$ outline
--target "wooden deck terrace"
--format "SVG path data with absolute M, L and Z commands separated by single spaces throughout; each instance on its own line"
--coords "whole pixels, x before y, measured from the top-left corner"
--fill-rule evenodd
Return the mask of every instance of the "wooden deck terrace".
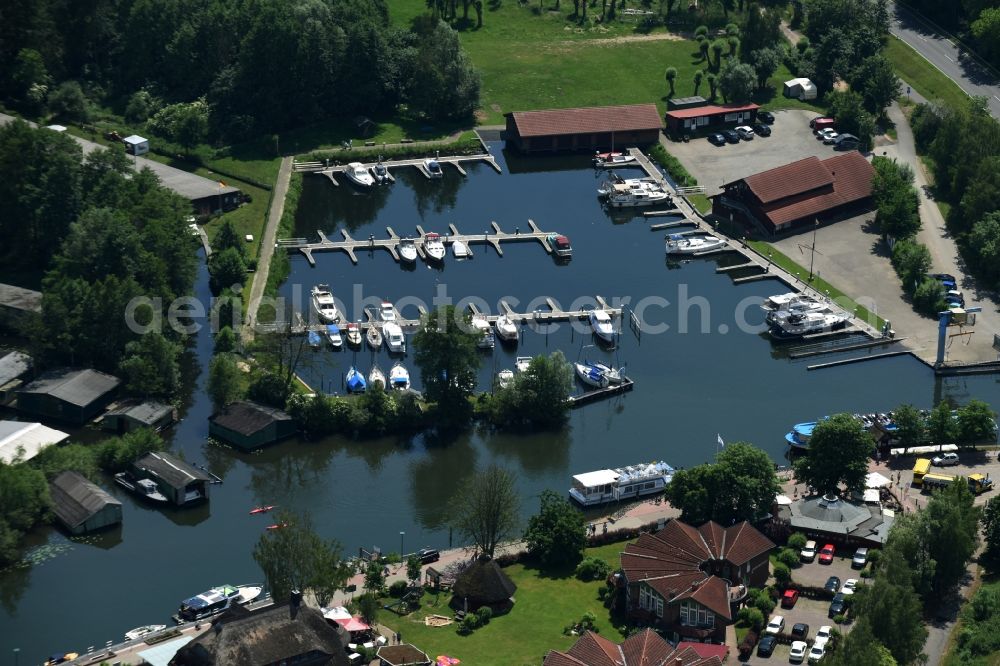
M 357 251 L 387 250 L 396 262 L 401 261 L 398 251 L 398 247 L 403 239 L 390 227 L 386 227 L 389 238 L 377 239 L 372 236 L 367 239 L 355 239 L 344 229 L 339 230 L 344 240 L 331 240 L 321 231 L 317 232 L 320 238 L 319 242 L 310 242 L 303 238 L 278 239 L 276 246 L 292 251 L 299 251 L 304 255 L 311 266 L 317 265 L 312 253 L 323 251 L 342 251 L 347 253 L 353 263 L 358 264 Z M 449 233 L 441 236 L 441 240 L 448 246 L 460 241 L 470 247 L 474 244 L 486 244 L 492 247 L 500 257 L 504 254 L 500 243 L 536 241 L 540 243 L 545 251 L 551 255 L 555 252 L 548 238 L 559 233 L 541 230 L 533 220 L 528 219 L 529 230 L 524 232 L 517 228 L 512 232 L 504 232 L 496 221 L 491 221 L 492 231 L 480 234 L 461 234 L 454 224 L 449 224 Z M 424 248 L 428 232 L 417 224 L 417 236 L 410 238 L 414 243 L 419 257 L 427 261 L 436 261 L 429 258 Z
M 453 166 L 462 176 L 467 176 L 467 172 L 461 163 L 476 162 L 484 162 L 499 173 L 503 173 L 493 154 L 485 153 L 465 156 L 452 156 L 429 158 L 422 158 L 382 161 L 381 163 L 386 169 L 390 180 L 394 182 L 395 178 L 392 173 L 392 168 L 409 167 L 415 168 L 423 174 L 428 180 L 434 178 L 426 168 L 425 159 L 433 159 L 443 165 L 447 164 Z M 316 161 L 298 162 L 293 164 L 293 170 L 297 172 L 320 174 L 328 178 L 334 186 L 340 186 L 334 174 L 339 173 L 343 174 L 347 169 L 347 165 L 330 165 Z M 371 170 L 376 166 L 377 162 L 362 163 L 366 169 Z

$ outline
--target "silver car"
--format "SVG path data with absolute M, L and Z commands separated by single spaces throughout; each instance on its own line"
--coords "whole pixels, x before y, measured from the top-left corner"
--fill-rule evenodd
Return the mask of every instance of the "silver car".
M 960 461 L 957 453 L 949 452 L 933 457 L 931 463 L 935 466 L 945 466 L 958 465 Z

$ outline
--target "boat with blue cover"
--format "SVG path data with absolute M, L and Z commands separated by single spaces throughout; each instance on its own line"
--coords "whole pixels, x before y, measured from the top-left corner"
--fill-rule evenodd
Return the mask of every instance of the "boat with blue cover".
M 310 346 L 314 349 L 319 349 L 322 344 L 322 339 L 318 331 L 312 330 L 311 329 L 308 333 L 308 342 Z
M 346 376 L 346 386 L 349 393 L 362 393 L 366 391 L 367 385 L 366 380 L 363 374 L 357 370 L 357 368 L 352 366 L 349 370 Z
M 343 344 L 343 338 L 339 327 L 335 324 L 328 324 L 326 327 L 327 340 L 334 349 L 340 349 Z

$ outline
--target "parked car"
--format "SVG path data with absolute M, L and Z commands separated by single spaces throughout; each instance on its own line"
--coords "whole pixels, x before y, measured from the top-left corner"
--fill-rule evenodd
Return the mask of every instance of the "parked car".
M 946 291 L 945 295 L 945 301 L 951 306 L 965 307 L 965 303 L 964 294 L 960 291 L 954 289 Z
M 429 548 L 421 548 L 416 554 L 422 564 L 434 563 L 440 559 L 440 554 L 438 550 Z
M 738 126 L 735 130 L 741 139 L 748 141 L 754 139 L 754 130 L 749 126 Z
M 822 625 L 817 631 L 814 644 L 821 644 L 825 645 L 830 639 L 832 636 L 832 626 L 828 625 Z
M 793 638 L 804 639 L 808 637 L 809 629 L 809 625 L 805 623 L 795 623 L 791 631 L 791 635 Z
M 822 132 L 820 136 L 824 144 L 834 144 L 840 135 L 836 131 L 832 129 L 827 129 Z
M 841 582 L 838 576 L 832 576 L 828 578 L 828 579 L 824 587 L 824 589 L 835 594 L 840 591 Z
M 831 564 L 835 553 L 835 549 L 833 544 L 825 544 L 822 548 L 819 553 L 819 563 L 824 564 Z
M 721 133 L 727 142 L 733 144 L 739 143 L 740 138 L 738 134 L 733 130 L 723 130 Z
M 767 111 L 763 110 L 758 110 L 757 115 L 757 119 L 763 123 L 772 124 L 774 123 L 775 119 L 773 114 Z
M 845 595 L 842 593 L 837 593 L 833 599 L 828 610 L 828 616 L 832 618 L 838 615 L 843 614 L 846 608 Z
M 937 466 L 947 466 L 958 465 L 960 461 L 958 454 L 953 452 L 946 452 L 932 458 L 932 465 Z
M 771 136 L 772 130 L 770 126 L 764 124 L 758 123 L 753 126 L 754 131 L 757 135 L 767 137 Z
M 774 636 L 764 636 L 757 645 L 757 655 L 760 657 L 770 657 L 772 654 L 777 644 L 777 638 Z
M 714 145 L 719 146 L 724 146 L 726 143 L 726 138 L 722 134 L 718 133 L 714 133 L 707 137 L 708 141 Z
M 815 558 L 817 545 L 815 540 L 808 540 L 806 543 L 804 548 L 800 551 L 800 560 L 804 562 L 812 562 Z
M 863 568 L 867 562 L 868 552 L 868 548 L 863 547 L 857 549 L 852 559 L 852 568 Z
M 771 634 L 773 635 L 781 633 L 784 626 L 784 620 L 783 616 L 777 615 L 772 617 L 765 629 L 765 634 Z
M 843 133 L 838 136 L 834 142 L 834 148 L 837 150 L 852 150 L 857 148 L 861 141 L 854 135 L 847 133 Z
M 840 592 L 848 596 L 853 594 L 856 590 L 859 580 L 851 578 L 845 581 L 843 586 Z
M 789 661 L 795 663 L 800 663 L 804 660 L 808 647 L 807 643 L 804 641 L 792 641 L 789 656 Z
M 784 608 L 793 608 L 798 599 L 799 595 L 798 590 L 792 589 L 786 589 L 783 594 L 781 600 L 781 606 Z
M 957 280 L 953 275 L 949 274 L 938 273 L 936 274 L 929 274 L 930 277 L 940 282 L 948 289 L 954 289 L 957 285 Z
M 836 123 L 834 119 L 827 117 L 817 117 L 810 120 L 809 125 L 815 133 L 825 129 L 833 129 Z
M 808 663 L 813 664 L 817 663 L 825 656 L 825 645 L 816 644 L 814 643 L 808 654 Z

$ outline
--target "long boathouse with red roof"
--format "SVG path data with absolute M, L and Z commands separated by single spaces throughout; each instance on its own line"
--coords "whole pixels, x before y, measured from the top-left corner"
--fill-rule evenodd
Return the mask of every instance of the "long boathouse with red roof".
M 560 109 L 506 113 L 506 143 L 525 153 L 541 152 L 586 151 L 621 149 L 626 147 L 651 144 L 658 141 L 662 123 L 655 104 Z
M 723 185 L 723 191 L 713 197 L 713 214 L 718 217 L 751 225 L 771 235 L 791 230 L 798 226 L 836 219 L 871 210 L 873 167 L 863 155 L 853 151 L 822 160 L 813 156 L 773 169 L 746 177 Z

